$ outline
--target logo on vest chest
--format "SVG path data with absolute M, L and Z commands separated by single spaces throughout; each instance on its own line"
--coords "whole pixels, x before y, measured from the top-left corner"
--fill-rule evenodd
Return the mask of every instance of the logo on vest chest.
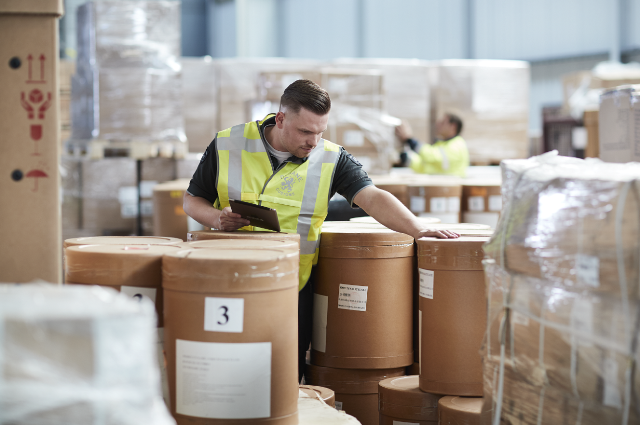
M 280 187 L 276 189 L 276 192 L 284 196 L 291 197 L 295 195 L 294 189 L 296 183 L 304 182 L 304 178 L 294 171 L 294 172 L 284 175 L 280 177 L 281 181 Z

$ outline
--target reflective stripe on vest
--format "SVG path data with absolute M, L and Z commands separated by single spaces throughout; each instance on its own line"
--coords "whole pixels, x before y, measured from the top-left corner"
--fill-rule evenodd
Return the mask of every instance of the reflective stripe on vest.
M 277 210 L 282 232 L 300 234 L 300 281 L 299 290 L 303 288 L 309 277 L 312 265 L 317 261 L 317 251 L 321 227 L 328 212 L 330 189 L 334 171 L 339 155 L 340 147 L 328 141 L 321 139 L 311 153 L 306 161 L 300 164 L 285 161 L 274 174 L 269 156 L 260 135 L 258 126 L 273 115 L 268 115 L 265 119 L 236 126 L 218 133 L 217 139 L 218 167 L 217 189 L 219 197 L 214 207 L 221 209 L 229 205 L 229 199 L 237 199 L 266 206 Z M 249 226 L 244 230 L 255 230 Z

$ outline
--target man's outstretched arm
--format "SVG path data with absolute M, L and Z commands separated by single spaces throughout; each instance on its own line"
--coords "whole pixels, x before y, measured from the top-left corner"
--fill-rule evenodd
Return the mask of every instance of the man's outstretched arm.
M 397 198 L 389 193 L 374 186 L 367 186 L 358 193 L 354 198 L 354 203 L 361 207 L 368 214 L 385 226 L 395 231 L 407 234 L 417 239 L 424 237 L 451 238 L 458 238 L 460 235 L 452 231 L 430 229 L 419 221 L 414 214 L 409 211 Z

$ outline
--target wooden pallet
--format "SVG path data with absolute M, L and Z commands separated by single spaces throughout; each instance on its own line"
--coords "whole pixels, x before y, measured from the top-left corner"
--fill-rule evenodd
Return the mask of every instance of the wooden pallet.
M 187 143 L 178 141 L 164 141 L 118 140 L 111 140 L 93 139 L 91 140 L 68 140 L 65 144 L 65 151 L 67 155 L 78 157 L 87 157 L 91 159 L 102 159 L 106 157 L 127 157 L 135 159 L 145 159 L 159 157 L 181 159 L 185 157 L 188 153 L 188 147 Z

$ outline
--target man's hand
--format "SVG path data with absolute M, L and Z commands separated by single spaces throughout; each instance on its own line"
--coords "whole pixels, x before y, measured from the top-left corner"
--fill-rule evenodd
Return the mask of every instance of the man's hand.
M 233 213 L 230 207 L 225 207 L 220 213 L 218 217 L 218 223 L 215 227 L 219 230 L 228 231 L 233 231 L 237 230 L 242 227 L 247 226 L 250 224 L 249 220 L 245 219 L 239 214 Z
M 395 132 L 396 136 L 400 139 L 400 141 L 404 143 L 406 140 L 413 137 L 411 127 L 407 122 L 403 121 L 400 125 L 395 128 Z
M 417 240 L 423 237 L 432 237 L 444 239 L 453 239 L 458 238 L 461 236 L 455 232 L 448 230 L 444 230 L 426 229 L 421 231 L 413 237 Z

